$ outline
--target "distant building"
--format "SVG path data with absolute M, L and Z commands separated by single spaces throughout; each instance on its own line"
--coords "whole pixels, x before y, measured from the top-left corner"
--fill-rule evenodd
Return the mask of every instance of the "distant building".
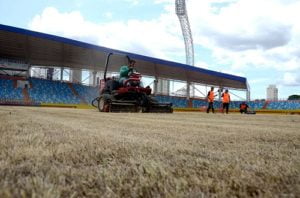
M 269 85 L 269 87 L 267 89 L 267 100 L 271 100 L 276 101 L 278 100 L 278 87 L 277 89 L 276 85 Z

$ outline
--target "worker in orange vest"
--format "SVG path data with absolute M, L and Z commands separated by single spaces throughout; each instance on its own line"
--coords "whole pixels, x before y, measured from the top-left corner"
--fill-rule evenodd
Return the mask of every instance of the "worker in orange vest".
M 243 113 L 247 114 L 248 111 L 246 110 L 250 107 L 244 102 L 243 101 L 240 105 L 240 113 L 242 114 Z
M 211 89 L 208 93 L 207 97 L 208 103 L 207 113 L 209 113 L 209 112 L 211 108 L 213 113 L 214 113 L 214 109 L 213 104 L 215 95 L 214 92 L 214 87 L 211 87 Z
M 222 100 L 223 108 L 222 112 L 224 113 L 224 109 L 226 109 L 226 114 L 228 114 L 230 99 L 230 93 L 229 95 L 227 88 L 224 93 L 222 95 Z

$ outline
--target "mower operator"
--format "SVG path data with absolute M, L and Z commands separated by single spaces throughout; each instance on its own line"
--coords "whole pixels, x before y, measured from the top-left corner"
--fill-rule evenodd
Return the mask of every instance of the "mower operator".
M 130 60 L 129 63 L 129 65 L 125 65 L 121 66 L 120 71 L 120 77 L 119 82 L 122 86 L 124 83 L 129 77 L 133 72 L 136 72 L 135 67 L 134 69 L 136 61 L 134 60 Z

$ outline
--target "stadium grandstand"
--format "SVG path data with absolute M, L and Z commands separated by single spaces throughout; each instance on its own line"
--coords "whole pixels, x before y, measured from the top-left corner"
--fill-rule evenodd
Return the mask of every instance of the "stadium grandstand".
M 112 62 L 109 66 L 110 75 L 113 75 L 119 71 L 120 65 L 125 64 L 127 56 L 137 61 L 138 72 L 152 80 L 150 85 L 156 98 L 162 102 L 172 102 L 174 107 L 181 108 L 198 109 L 202 109 L 206 107 L 207 103 L 205 99 L 206 93 L 201 92 L 200 97 L 193 94 L 197 89 L 197 85 L 208 86 L 214 86 L 218 88 L 220 94 L 221 89 L 238 90 L 244 92 L 249 105 L 253 109 L 260 110 L 291 110 L 300 109 L 300 101 L 250 101 L 250 90 L 246 78 L 173 62 L 103 47 L 69 39 L 51 35 L 4 25 L 0 25 L 0 104 L 5 105 L 55 106 L 68 106 L 77 107 L 81 105 L 89 106 L 92 100 L 99 95 L 99 88 L 103 73 L 107 55 L 111 53 L 115 54 Z M 178 81 L 184 84 L 184 88 L 180 89 L 181 93 L 175 92 L 170 90 L 170 83 Z M 243 101 L 232 101 L 230 105 L 231 109 L 239 109 L 239 104 Z M 214 105 L 218 109 L 221 105 L 221 101 L 216 101 Z

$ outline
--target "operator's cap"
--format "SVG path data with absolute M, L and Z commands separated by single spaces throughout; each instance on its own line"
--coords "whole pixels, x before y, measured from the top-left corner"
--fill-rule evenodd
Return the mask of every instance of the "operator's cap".
M 129 63 L 136 63 L 136 61 L 132 59 L 131 60 L 130 58 Z

